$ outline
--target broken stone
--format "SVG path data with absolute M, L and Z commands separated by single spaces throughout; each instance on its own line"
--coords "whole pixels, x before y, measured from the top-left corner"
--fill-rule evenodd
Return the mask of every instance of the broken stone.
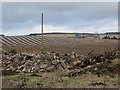
M 41 64 L 39 68 L 42 69 L 43 69 L 47 68 L 47 64 Z
M 98 82 L 94 82 L 89 85 L 96 86 L 97 86 L 101 85 L 106 86 L 107 84 L 103 82 L 99 81 Z
M 23 58 L 21 55 L 17 54 L 15 55 L 17 56 L 15 56 L 17 60 L 21 61 Z
M 51 66 L 45 69 L 47 70 L 45 71 L 52 72 L 55 70 L 55 66 L 53 65 Z
M 11 71 L 15 71 L 16 69 L 11 66 L 10 69 Z
M 78 65 L 82 63 L 80 62 L 82 61 L 78 60 L 74 62 L 73 63 L 74 66 L 78 66 Z
M 45 72 L 47 70 L 43 69 L 39 69 L 38 73 L 39 72 Z M 33 72 L 32 70 L 31 72 Z
M 34 57 L 31 55 L 26 55 L 24 58 L 24 60 L 28 60 Z
M 98 71 L 98 68 L 95 68 L 94 71 Z
M 81 73 L 81 68 L 83 68 L 86 72 L 88 71 L 92 73 L 92 74 L 96 74 L 97 73 L 102 74 L 104 72 L 106 74 L 110 73 L 109 75 L 113 75 L 111 73 L 114 73 L 111 71 L 117 71 L 117 68 L 120 66 L 116 64 L 116 67 L 113 67 L 113 58 L 117 57 L 116 56 L 116 54 L 112 52 L 109 52 L 105 54 L 92 56 L 77 55 L 74 51 L 72 54 L 66 53 L 68 54 L 61 54 L 53 52 L 49 52 L 42 54 L 36 54 L 28 53 L 24 52 L 19 54 L 13 52 L 7 52 L 7 51 L 4 53 L 2 53 L 2 68 L 5 70 L 9 70 L 19 72 L 43 72 L 47 71 L 51 72 L 56 70 L 63 71 L 67 71 L 73 73 L 72 76 L 76 76 L 80 74 L 78 73 Z
M 52 62 L 52 65 L 57 65 L 59 62 L 56 60 L 52 60 L 51 64 Z
M 20 65 L 22 66 L 18 66 L 17 70 L 18 70 L 22 71 L 24 69 L 24 65 Z

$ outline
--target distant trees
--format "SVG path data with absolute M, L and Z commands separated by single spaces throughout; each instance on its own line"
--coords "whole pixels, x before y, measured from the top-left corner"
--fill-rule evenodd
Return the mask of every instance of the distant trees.
M 118 39 L 118 38 L 114 36 L 115 37 L 110 38 L 113 39 Z
M 120 39 L 115 36 L 111 37 L 109 36 L 105 36 L 101 39 Z
M 0 36 L 6 36 L 4 34 L 0 34 Z
M 108 36 L 104 36 L 103 39 L 110 39 L 110 37 Z

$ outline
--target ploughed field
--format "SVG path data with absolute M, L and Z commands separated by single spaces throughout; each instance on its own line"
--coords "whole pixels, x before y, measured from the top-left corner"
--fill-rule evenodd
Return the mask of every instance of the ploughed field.
M 118 48 L 118 40 L 107 40 L 91 38 L 74 38 L 66 36 L 52 36 L 48 35 L 50 36 L 45 35 L 44 38 L 44 52 L 55 51 L 61 53 L 69 53 L 74 52 L 80 54 L 84 54 L 84 55 L 88 54 L 91 50 L 93 50 L 95 54 L 102 53 L 106 52 L 104 51 L 117 50 Z M 5 50 L 14 49 L 18 52 L 35 52 L 40 53 L 41 51 L 41 36 L 2 36 L 4 37 L 0 37 L 0 42 L 2 42 L 2 48 Z

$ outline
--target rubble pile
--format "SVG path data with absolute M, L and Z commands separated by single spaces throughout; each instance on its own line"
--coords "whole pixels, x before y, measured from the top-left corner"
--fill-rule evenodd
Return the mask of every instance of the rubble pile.
M 64 54 L 60 54 L 57 52 L 55 53 L 54 51 L 45 53 L 44 54 L 30 53 L 22 52 L 24 53 L 18 53 L 14 50 L 10 50 L 12 51 L 4 51 L 2 54 L 2 73 L 5 74 L 17 73 L 24 72 L 28 73 L 47 72 L 54 72 L 56 70 L 68 72 L 68 73 L 65 75 L 70 77 L 72 76 L 76 76 L 89 72 L 96 74 L 107 73 L 112 73 L 113 71 L 117 73 L 119 71 L 116 71 L 120 66 L 119 64 L 115 65 L 116 66 L 112 65 L 113 60 L 116 58 L 118 58 L 118 52 L 120 51 L 112 52 L 107 52 L 101 55 L 93 55 L 93 50 L 89 52 L 87 56 L 81 55 L 79 55 L 73 52 L 70 54 L 68 53 Z

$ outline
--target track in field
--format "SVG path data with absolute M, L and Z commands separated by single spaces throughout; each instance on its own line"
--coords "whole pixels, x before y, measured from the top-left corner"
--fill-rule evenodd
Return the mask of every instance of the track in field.
M 44 41 L 45 51 L 50 51 L 55 50 L 53 51 L 63 52 L 61 53 L 66 52 L 64 53 L 68 52 L 72 52 L 73 51 L 81 54 L 88 53 L 92 48 L 96 53 L 99 52 L 97 53 L 101 52 L 104 52 L 109 50 L 113 50 L 118 48 L 118 41 L 116 40 L 102 40 L 91 38 L 72 38 L 65 36 L 44 36 Z M 2 48 L 4 49 L 8 49 L 6 50 L 13 48 L 11 49 L 15 49 L 21 52 L 21 51 L 25 51 L 32 52 L 30 51 L 38 52 L 40 51 L 41 41 L 41 36 L 2 36 L 4 37 L 0 37 L 0 43 L 2 43 Z

